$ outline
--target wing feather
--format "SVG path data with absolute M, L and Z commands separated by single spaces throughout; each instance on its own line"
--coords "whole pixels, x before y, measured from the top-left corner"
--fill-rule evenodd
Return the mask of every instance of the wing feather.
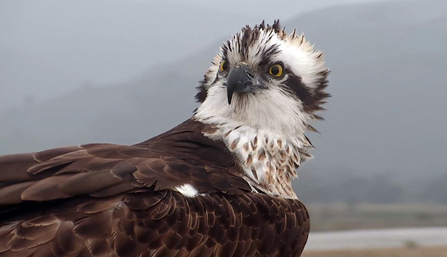
M 306 240 L 309 228 L 307 211 L 300 201 L 253 193 L 247 182 L 239 176 L 240 169 L 235 165 L 233 157 L 221 142 L 212 141 L 203 136 L 201 132 L 205 125 L 189 120 L 170 131 L 145 142 L 131 146 L 107 144 L 94 144 L 57 148 L 35 153 L 0 156 L 0 256 L 140 256 L 255 256 L 299 256 Z M 174 189 L 185 184 L 195 187 L 199 194 L 195 197 L 186 197 Z

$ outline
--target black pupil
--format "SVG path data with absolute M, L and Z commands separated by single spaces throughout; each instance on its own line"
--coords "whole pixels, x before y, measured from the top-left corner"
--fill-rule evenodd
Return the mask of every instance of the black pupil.
M 228 65 L 226 61 L 224 61 L 222 65 L 222 68 L 223 70 L 227 70 L 227 67 Z
M 274 65 L 276 66 L 272 66 L 271 69 L 271 73 L 274 75 L 278 75 L 280 71 L 278 67 L 279 66 Z

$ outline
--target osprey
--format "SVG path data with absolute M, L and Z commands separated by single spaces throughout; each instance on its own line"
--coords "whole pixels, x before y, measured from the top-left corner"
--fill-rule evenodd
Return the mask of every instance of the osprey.
M 200 85 L 196 98 L 200 104 L 192 117 L 169 131 L 136 145 L 91 144 L 58 148 L 34 153 L 0 156 L 0 256 L 174 256 L 178 257 L 187 256 L 301 256 L 310 228 L 308 212 L 293 190 L 291 182 L 296 176 L 296 169 L 309 157 L 308 150 L 312 145 L 305 135 L 306 129 L 314 130 L 308 122 L 319 118 L 316 113 L 329 95 L 324 90 L 327 85 L 327 70 L 321 53 L 294 31 L 288 35 L 280 26 L 279 21 L 270 26 L 263 22 L 253 28 L 246 26 L 224 43 Z

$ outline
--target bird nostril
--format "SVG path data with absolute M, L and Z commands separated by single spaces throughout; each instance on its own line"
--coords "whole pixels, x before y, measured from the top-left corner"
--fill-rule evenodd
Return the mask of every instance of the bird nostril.
M 252 72 L 245 70 L 245 73 L 250 79 L 254 79 L 254 74 Z

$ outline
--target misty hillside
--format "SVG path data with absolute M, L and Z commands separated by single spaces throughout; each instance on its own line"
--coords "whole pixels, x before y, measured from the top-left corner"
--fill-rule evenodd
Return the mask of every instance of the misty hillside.
M 219 9 L 211 8 L 213 4 L 196 1 L 128 1 L 124 0 L 104 1 L 77 0 L 73 1 L 45 0 L 37 1 L 31 0 L 13 1 L 0 1 L 0 111 L 31 101 L 40 102 L 62 94 L 74 89 L 86 82 L 104 84 L 125 81 L 140 74 L 152 66 L 161 62 L 174 61 L 196 52 L 213 42 L 232 33 L 246 22 L 258 22 L 263 19 L 270 19 L 261 14 L 270 11 L 261 9 L 248 16 L 242 11 L 230 5 L 222 5 Z M 230 17 L 231 19 L 221 23 L 221 17 Z
M 444 175 L 447 171 L 447 101 L 447 48 L 447 16 L 447 2 L 440 0 L 426 1 L 405 1 L 331 7 L 302 15 L 292 20 L 282 21 L 289 32 L 293 28 L 305 32 L 307 37 L 316 47 L 325 51 L 327 64 L 331 70 L 329 91 L 333 96 L 325 107 L 329 110 L 320 114 L 327 120 L 313 124 L 322 134 L 309 133 L 310 137 L 316 148 L 313 153 L 316 157 L 299 170 L 300 179 L 297 183 L 299 196 L 306 201 L 423 201 L 425 197 L 442 202 L 441 195 L 447 195 L 446 189 L 438 185 L 440 181 L 447 181 Z M 201 51 L 183 59 L 154 66 L 138 77 L 126 83 L 98 86 L 86 86 L 60 97 L 38 104 L 31 102 L 22 107 L 0 113 L 0 154 L 31 151 L 66 145 L 93 142 L 107 142 L 132 144 L 153 136 L 190 117 L 197 105 L 194 100 L 195 89 L 222 42 L 217 42 Z M 435 194 L 429 188 L 436 188 Z
M 137 76 L 156 64 L 172 62 L 193 54 L 219 40 L 232 34 L 245 24 L 254 24 L 264 19 L 268 21 L 279 18 L 285 20 L 319 7 L 349 2 L 382 1 L 380 0 L 306 0 L 298 3 L 294 0 L 283 0 L 280 5 L 271 5 L 268 0 L 255 0 L 239 1 L 236 9 L 234 4 L 221 4 L 216 9 L 216 3 L 209 1 L 192 0 L 187 2 L 179 0 L 167 1 L 135 1 L 121 0 L 107 1 L 73 0 L 66 1 L 52 0 L 21 0 L 2 0 L 0 4 L 0 111 L 29 102 L 42 102 L 68 92 L 84 84 L 108 84 L 127 81 Z M 295 7 L 285 9 L 283 5 Z M 247 14 L 248 9 L 254 10 Z
M 447 117 L 446 113 L 447 81 L 447 49 L 443 46 L 447 44 L 447 17 L 442 14 L 447 12 L 447 2 L 437 1 L 422 2 L 395 2 L 364 5 L 360 8 L 342 6 L 319 11 L 319 16 L 311 14 L 301 17 L 291 24 L 297 26 L 301 23 L 310 39 L 326 52 L 326 60 L 331 69 L 329 90 L 333 96 L 327 105 L 328 111 L 323 114 L 326 121 L 317 123 L 316 127 L 322 131 L 321 135 L 310 135 L 316 148 L 316 159 L 304 165 L 298 184 L 303 199 L 319 200 L 356 199 L 377 202 L 390 201 L 446 201 L 447 189 L 442 190 L 432 185 L 447 181 Z M 326 17 L 324 28 L 312 26 L 322 17 Z M 423 198 L 428 194 L 438 197 Z

